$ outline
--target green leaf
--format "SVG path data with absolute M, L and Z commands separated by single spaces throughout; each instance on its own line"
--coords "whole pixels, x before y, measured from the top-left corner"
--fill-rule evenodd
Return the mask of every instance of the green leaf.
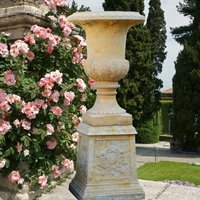
M 30 145 L 30 141 L 26 138 L 25 137 L 24 143 L 25 147 L 29 147 Z
M 5 157 L 9 157 L 10 155 L 14 155 L 15 152 L 13 148 L 11 147 L 5 151 L 4 155 Z
M 8 160 L 6 160 L 6 168 L 9 168 L 10 166 L 10 161 Z

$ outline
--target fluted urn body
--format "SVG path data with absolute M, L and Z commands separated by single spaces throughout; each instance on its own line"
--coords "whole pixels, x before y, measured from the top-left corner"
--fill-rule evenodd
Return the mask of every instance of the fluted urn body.
M 119 106 L 116 100 L 116 90 L 119 86 L 118 81 L 122 79 L 128 72 L 129 68 L 129 63 L 125 58 L 125 54 L 126 36 L 129 28 L 133 26 L 144 22 L 144 17 L 135 12 L 84 12 L 82 13 L 76 13 L 69 17 L 68 20 L 79 25 L 86 31 L 87 51 L 87 58 L 84 65 L 84 69 L 87 75 L 96 81 L 95 85 L 97 97 L 94 106 L 83 115 L 83 122 L 78 128 L 80 138 L 78 148 L 78 156 L 76 174 L 70 185 L 70 190 L 78 199 L 89 200 L 127 200 L 144 199 L 144 193 L 137 181 L 135 159 L 135 129 L 132 125 L 132 116 Z

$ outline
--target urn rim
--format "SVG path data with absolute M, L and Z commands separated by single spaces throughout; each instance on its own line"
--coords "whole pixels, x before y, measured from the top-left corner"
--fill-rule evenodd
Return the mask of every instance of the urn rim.
M 68 20 L 75 23 L 78 22 L 85 21 L 89 22 L 90 21 L 127 21 L 133 21 L 139 24 L 145 21 L 145 16 L 142 15 L 137 12 L 121 11 L 96 11 L 94 12 L 77 12 L 68 17 Z

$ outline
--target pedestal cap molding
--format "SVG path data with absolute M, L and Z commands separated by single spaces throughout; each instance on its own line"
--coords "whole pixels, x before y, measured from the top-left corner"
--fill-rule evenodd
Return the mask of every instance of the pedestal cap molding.
M 81 133 L 92 136 L 100 136 L 117 135 L 115 136 L 124 135 L 133 135 L 137 134 L 136 130 L 135 129 L 132 125 L 126 126 L 96 126 L 96 127 L 88 125 L 87 124 L 81 123 L 79 127 L 78 126 L 78 131 Z

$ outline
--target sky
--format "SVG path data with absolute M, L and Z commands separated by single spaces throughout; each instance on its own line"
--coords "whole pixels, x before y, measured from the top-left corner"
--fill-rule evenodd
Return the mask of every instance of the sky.
M 164 10 L 165 14 L 166 25 L 167 31 L 167 40 L 166 44 L 167 48 L 166 49 L 167 53 L 167 57 L 163 65 L 163 69 L 162 73 L 158 77 L 163 80 L 163 86 L 162 91 L 164 90 L 172 87 L 172 80 L 173 76 L 175 73 L 175 68 L 174 63 L 176 60 L 178 54 L 182 48 L 173 38 L 170 32 L 170 27 L 175 27 L 187 24 L 189 23 L 189 19 L 178 13 L 176 6 L 177 4 L 178 6 L 179 2 L 183 2 L 183 0 L 161 0 L 162 9 Z M 105 0 L 75 0 L 78 5 L 82 5 L 82 4 L 89 7 L 94 11 L 103 11 L 102 4 Z M 145 0 L 145 14 L 147 17 L 148 13 L 148 4 L 149 0 Z M 73 1 L 71 0 L 68 2 Z

